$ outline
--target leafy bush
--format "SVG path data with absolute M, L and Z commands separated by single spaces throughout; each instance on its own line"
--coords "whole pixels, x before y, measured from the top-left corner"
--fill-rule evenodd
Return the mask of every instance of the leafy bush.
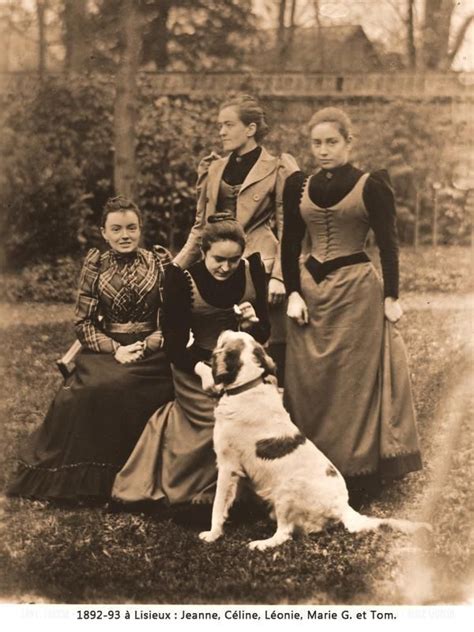
M 99 217 L 105 201 L 113 192 L 113 89 L 109 80 L 95 76 L 84 78 L 47 77 L 42 84 L 30 86 L 29 92 L 4 98 L 2 116 L 3 132 L 0 150 L 3 166 L 0 176 L 0 205 L 2 209 L 3 263 L 15 268 L 42 262 L 53 262 L 63 256 L 81 256 L 87 248 L 100 244 Z M 462 131 L 431 105 L 401 102 L 394 104 L 374 104 L 369 108 L 350 103 L 344 106 L 356 123 L 355 163 L 366 170 L 389 167 L 397 193 L 399 230 L 402 242 L 413 243 L 416 188 L 420 192 L 419 231 L 420 244 L 431 241 L 433 208 L 433 182 L 441 183 L 437 204 L 439 244 L 470 243 L 470 220 L 464 193 L 454 190 L 451 185 L 452 159 L 442 150 L 442 139 Z M 183 244 L 194 219 L 196 167 L 200 159 L 212 150 L 220 150 L 215 124 L 218 105 L 217 98 L 157 97 L 152 79 L 141 77 L 137 148 L 138 176 L 136 198 L 146 217 L 144 245 L 160 242 L 175 251 Z M 304 170 L 313 168 L 306 131 L 299 121 L 290 122 L 281 111 L 266 142 L 270 150 L 292 152 Z M 245 87 L 254 92 L 256 86 L 251 83 Z M 270 100 L 266 98 L 266 105 L 275 110 Z M 315 100 L 316 107 L 323 102 Z
M 67 303 L 75 301 L 81 265 L 81 262 L 70 257 L 60 257 L 55 263 L 40 263 L 24 268 L 18 273 L 11 273 L 0 276 L 0 290 L 3 300 L 11 302 L 23 301 L 40 302 L 63 302 Z

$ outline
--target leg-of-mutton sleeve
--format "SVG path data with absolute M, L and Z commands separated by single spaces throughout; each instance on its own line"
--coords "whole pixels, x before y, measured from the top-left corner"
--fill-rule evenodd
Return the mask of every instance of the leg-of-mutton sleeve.
M 173 261 L 183 269 L 187 269 L 193 264 L 200 260 L 201 256 L 200 246 L 201 244 L 201 234 L 206 222 L 206 209 L 207 197 L 208 175 L 209 168 L 213 161 L 221 157 L 214 152 L 203 158 L 199 164 L 197 171 L 196 196 L 196 209 L 195 220 L 185 244 Z
M 394 197 L 387 170 L 381 170 L 370 174 L 364 187 L 363 198 L 369 217 L 369 223 L 374 233 L 379 250 L 384 286 L 384 296 L 398 298 L 399 292 L 399 251 L 396 221 L 396 210 Z
M 283 233 L 281 245 L 281 260 L 283 279 L 288 297 L 293 292 L 301 293 L 299 262 L 299 258 L 302 250 L 302 243 L 306 231 L 306 227 L 299 210 L 301 192 L 305 177 L 300 170 L 287 178 L 283 193 Z
M 152 250 L 156 264 L 158 268 L 158 279 L 160 303 L 157 309 L 156 320 L 157 329 L 149 335 L 144 340 L 147 352 L 153 352 L 162 348 L 164 343 L 162 328 L 162 315 L 163 295 L 164 281 L 166 270 L 170 266 L 172 259 L 170 252 L 162 246 L 158 245 L 154 245 Z
M 191 281 L 184 270 L 175 264 L 170 264 L 166 270 L 164 279 L 162 320 L 162 329 L 164 340 L 164 350 L 170 362 L 180 369 L 193 374 L 196 363 L 202 359 L 195 354 L 193 346 L 187 347 L 191 329 L 191 318 L 192 298 Z
M 259 320 L 246 329 L 246 332 L 253 336 L 259 343 L 263 344 L 270 338 L 270 324 L 267 293 L 267 278 L 265 268 L 263 262 L 259 253 L 254 253 L 248 257 L 250 272 L 255 289 L 256 297 L 254 307 L 256 315 Z
M 277 251 L 271 272 L 271 278 L 277 279 L 281 281 L 283 280 L 281 265 L 281 242 L 282 238 L 284 221 L 283 216 L 283 196 L 287 180 L 293 174 L 299 171 L 299 167 L 292 154 L 282 153 L 279 158 L 277 176 L 275 186 L 275 226 L 278 239 Z
M 96 248 L 92 248 L 88 253 L 84 262 L 80 277 L 79 287 L 75 310 L 75 318 L 74 323 L 76 335 L 83 346 L 96 352 L 103 353 L 114 353 L 120 345 L 103 332 L 99 326 L 99 303 L 98 286 L 100 270 L 100 251 Z

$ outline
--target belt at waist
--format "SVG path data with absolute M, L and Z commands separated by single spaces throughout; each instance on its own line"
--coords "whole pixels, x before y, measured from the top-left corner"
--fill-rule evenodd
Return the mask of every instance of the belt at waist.
M 125 323 L 105 322 L 104 327 L 105 331 L 109 333 L 121 333 L 125 334 L 134 333 L 141 333 L 150 332 L 154 331 L 157 327 L 155 323 L 151 322 L 129 322 Z
M 360 263 L 370 262 L 370 259 L 365 252 L 357 252 L 350 255 L 338 257 L 324 262 L 319 261 L 310 255 L 306 260 L 304 264 L 312 276 L 316 283 L 320 283 L 332 272 L 342 267 L 348 266 Z

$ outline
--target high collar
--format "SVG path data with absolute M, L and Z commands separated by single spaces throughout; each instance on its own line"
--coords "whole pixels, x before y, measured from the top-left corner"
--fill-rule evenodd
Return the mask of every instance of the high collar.
M 252 164 L 259 158 L 262 151 L 262 147 L 258 145 L 255 148 L 249 151 L 244 154 L 239 155 L 236 151 L 232 152 L 229 157 L 229 163 L 235 163 L 243 165 L 248 164 Z
M 348 162 L 343 165 L 330 169 L 321 168 L 321 169 L 318 173 L 326 177 L 331 177 L 344 176 L 348 174 L 353 168 L 352 164 Z
M 111 258 L 119 264 L 124 264 L 133 262 L 137 259 L 138 255 L 138 249 L 129 253 L 121 253 L 111 248 L 109 251 Z

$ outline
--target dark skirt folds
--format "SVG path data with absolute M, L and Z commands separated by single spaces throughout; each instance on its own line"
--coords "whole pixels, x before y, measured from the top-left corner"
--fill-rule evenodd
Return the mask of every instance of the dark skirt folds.
M 112 492 L 113 498 L 122 502 L 155 501 L 163 499 L 170 504 L 177 504 L 189 502 L 212 502 L 214 496 L 217 477 L 216 460 L 213 445 L 214 409 L 217 401 L 202 390 L 200 378 L 172 367 L 176 399 L 157 410 L 150 418 L 133 452 L 125 465 L 116 478 Z
M 301 327 L 292 322 L 288 323 L 287 357 L 285 391 L 285 403 L 294 422 L 338 468 L 345 477 L 356 477 L 371 474 L 390 477 L 397 477 L 421 468 L 421 463 L 410 384 L 408 365 L 402 338 L 397 328 L 384 318 L 382 286 L 371 262 L 341 268 L 331 273 L 318 285 L 305 268 L 301 266 L 301 282 L 310 317 L 309 325 Z
M 170 367 L 163 352 L 159 351 L 134 363 L 120 365 L 111 355 L 82 350 L 76 360 L 76 370 L 59 391 L 54 399 L 43 423 L 32 435 L 19 457 L 17 471 L 6 490 L 9 495 L 49 499 L 109 498 L 115 476 L 130 455 L 151 413 L 174 396 Z

